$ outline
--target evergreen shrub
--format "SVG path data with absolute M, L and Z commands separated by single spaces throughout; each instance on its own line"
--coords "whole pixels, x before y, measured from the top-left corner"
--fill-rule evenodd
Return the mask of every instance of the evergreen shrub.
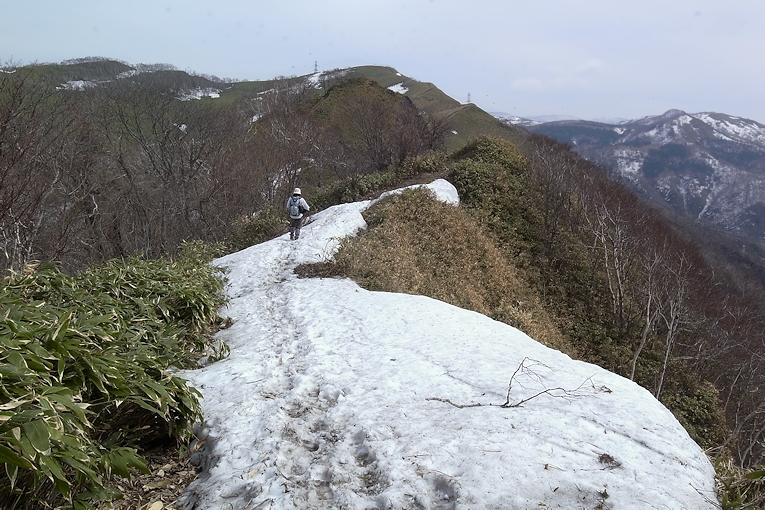
M 240 218 L 232 225 L 229 233 L 224 243 L 230 253 L 242 250 L 250 246 L 258 244 L 283 234 L 287 231 L 288 223 L 287 217 L 283 209 L 275 206 L 266 206 L 255 215 L 248 216 Z
M 202 417 L 197 392 L 173 373 L 177 367 L 190 367 L 210 343 L 211 335 L 220 322 L 217 310 L 222 303 L 222 277 L 202 256 L 201 245 L 189 245 L 177 260 L 114 260 L 71 277 L 49 264 L 4 278 L 0 296 L 0 347 L 0 458 L 6 475 L 0 483 L 0 507 L 42 506 L 57 492 L 73 509 L 90 508 L 90 502 L 118 497 L 120 493 L 110 485 L 113 476 L 129 477 L 131 469 L 146 471 L 146 465 L 136 448 L 161 438 L 188 439 L 191 434 L 191 425 Z

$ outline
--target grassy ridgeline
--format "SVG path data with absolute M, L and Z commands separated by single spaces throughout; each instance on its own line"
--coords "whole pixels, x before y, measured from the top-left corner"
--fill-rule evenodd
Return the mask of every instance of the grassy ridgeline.
M 175 367 L 190 367 L 210 346 L 211 333 L 219 326 L 218 308 L 222 303 L 222 280 L 199 245 L 189 245 L 177 260 L 114 260 L 72 278 L 49 265 L 5 278 L 0 293 L 0 305 L 5 312 L 0 320 L 0 460 L 5 464 L 7 475 L 0 486 L 0 508 L 44 506 L 60 497 L 74 508 L 88 508 L 89 502 L 115 498 L 113 476 L 128 477 L 131 469 L 147 470 L 136 449 L 164 438 L 188 439 L 191 425 L 202 417 L 196 391 L 172 373 Z
M 449 178 L 459 190 L 462 206 L 454 207 L 438 202 L 424 190 L 408 191 L 380 202 L 365 214 L 370 229 L 359 237 L 345 240 L 334 261 L 327 265 L 298 268 L 298 273 L 349 276 L 367 289 L 426 295 L 513 325 L 546 345 L 627 376 L 635 337 L 634 330 L 619 332 L 610 313 L 608 287 L 596 254 L 590 249 L 587 229 L 566 223 L 551 235 L 545 233 L 545 194 L 523 152 L 506 141 L 480 138 L 451 156 L 447 164 Z M 721 445 L 726 435 L 725 421 L 714 387 L 695 378 L 686 367 L 671 374 L 662 399 L 698 443 L 707 449 Z M 638 368 L 653 374 L 662 345 L 656 340 L 640 358 Z M 571 191 L 563 189 L 556 196 L 571 192 L 572 216 L 581 202 Z

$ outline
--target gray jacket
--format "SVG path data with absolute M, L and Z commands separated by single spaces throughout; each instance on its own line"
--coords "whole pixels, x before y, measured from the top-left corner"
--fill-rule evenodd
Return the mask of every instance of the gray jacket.
M 288 199 L 286 204 L 286 208 L 292 219 L 298 219 L 303 217 L 303 212 L 307 212 L 311 209 L 303 197 L 299 195 L 294 195 Z M 299 209 L 303 211 L 297 215 L 293 215 L 290 210 L 291 210 L 293 204 L 293 200 Z

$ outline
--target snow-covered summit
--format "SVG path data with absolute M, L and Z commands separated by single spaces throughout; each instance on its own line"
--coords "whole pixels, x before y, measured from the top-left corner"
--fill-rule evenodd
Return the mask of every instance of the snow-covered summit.
M 231 348 L 230 358 L 181 374 L 202 392 L 205 423 L 198 429 L 200 473 L 181 500 L 186 509 L 324 508 L 383 509 L 673 508 L 715 508 L 714 471 L 708 459 L 666 408 L 636 384 L 590 364 L 577 361 L 538 343 L 516 329 L 477 314 L 426 297 L 367 291 L 346 279 L 298 279 L 293 270 L 297 264 L 324 260 L 334 255 L 340 239 L 366 227 L 361 213 L 372 201 L 335 206 L 315 215 L 295 243 L 283 236 L 216 260 L 228 270 L 229 315 L 234 325 L 218 334 Z M 444 180 L 429 184 L 443 201 L 459 203 L 455 189 Z
M 529 131 L 547 135 L 571 145 L 582 156 L 596 163 L 615 169 L 641 194 L 668 206 L 706 225 L 713 225 L 761 245 L 765 245 L 765 231 L 761 212 L 765 203 L 765 125 L 749 119 L 713 112 L 689 113 L 679 110 L 670 110 L 661 115 L 645 117 L 616 125 L 601 125 L 583 122 L 563 122 L 528 126 Z

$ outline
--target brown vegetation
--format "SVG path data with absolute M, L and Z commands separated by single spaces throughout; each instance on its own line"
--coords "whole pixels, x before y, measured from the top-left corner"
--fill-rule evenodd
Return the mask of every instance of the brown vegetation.
M 186 74 L 167 70 L 127 77 L 84 90 L 65 90 L 35 67 L 10 69 L 0 75 L 0 270 L 19 270 L 30 261 L 58 261 L 64 269 L 76 271 L 110 258 L 140 254 L 151 257 L 175 253 L 182 242 L 194 239 L 216 242 L 240 235 L 237 225 L 249 226 L 246 219 L 269 207 L 278 207 L 297 182 L 316 190 L 337 180 L 382 170 L 440 145 L 445 127 L 417 110 L 409 100 L 372 82 L 342 82 L 321 94 L 303 82 L 276 80 L 271 90 L 227 102 L 178 100 Z
M 150 257 L 174 253 L 184 240 L 227 241 L 233 250 L 280 233 L 283 196 L 298 183 L 312 195 L 317 208 L 372 195 L 422 175 L 446 175 L 457 187 L 463 205 L 457 208 L 439 203 L 420 189 L 385 200 L 367 212 L 367 235 L 345 241 L 332 265 L 298 268 L 304 275 L 349 275 L 370 289 L 427 295 L 514 325 L 541 342 L 635 380 L 666 404 L 691 434 L 711 455 L 730 455 L 740 467 L 761 465 L 765 435 L 765 364 L 762 359 L 765 306 L 760 268 L 742 267 L 629 190 L 601 168 L 575 155 L 568 147 L 541 136 L 516 137 L 516 144 L 480 137 L 447 158 L 431 151 L 442 149 L 447 125 L 418 111 L 410 100 L 366 79 L 340 81 L 322 93 L 297 80 L 276 80 L 272 89 L 226 102 L 177 100 L 174 92 L 181 77 L 176 71 L 166 84 L 161 73 L 81 91 L 62 90 L 33 67 L 0 74 L 0 269 L 19 271 L 34 261 L 55 261 L 68 271 L 79 271 L 102 260 L 139 254 Z
M 365 236 L 345 240 L 334 261 L 323 271 L 325 275 L 342 274 L 352 278 L 368 289 L 424 295 L 467 309 L 475 311 L 517 327 L 544 344 L 572 355 L 575 351 L 554 326 L 535 296 L 518 276 L 517 271 L 477 221 L 461 209 L 438 202 L 425 190 L 412 190 L 382 201 L 366 214 L 370 229 Z
M 499 140 L 479 139 L 451 156 L 449 178 L 458 187 L 463 205 L 459 209 L 430 200 L 420 192 L 408 192 L 380 203 L 366 213 L 369 229 L 362 237 L 346 240 L 331 267 L 311 268 L 311 274 L 350 276 L 368 289 L 423 294 L 484 314 L 518 327 L 542 342 L 636 380 L 666 404 L 697 441 L 714 455 L 731 450 L 744 466 L 758 463 L 761 405 L 752 384 L 763 376 L 756 352 L 758 302 L 733 275 L 710 264 L 710 253 L 663 218 L 661 211 L 644 202 L 596 166 L 581 159 L 564 146 L 544 137 L 532 137 L 520 148 Z

